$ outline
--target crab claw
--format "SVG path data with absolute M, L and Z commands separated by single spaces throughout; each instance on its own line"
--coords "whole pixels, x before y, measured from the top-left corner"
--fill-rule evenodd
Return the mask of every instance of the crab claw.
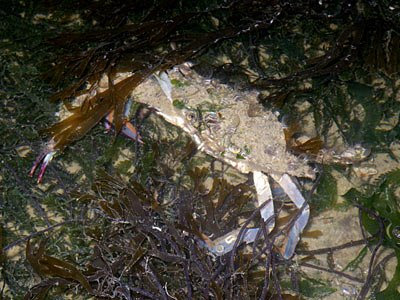
M 132 123 L 126 120 L 125 120 L 121 130 L 121 134 L 130 139 L 138 142 L 143 144 L 143 142 L 140 135 L 137 130 L 133 125 Z M 105 127 L 107 132 L 111 130 L 113 126 L 114 111 L 112 111 L 106 116 L 105 121 Z
M 143 144 L 144 143 L 142 140 L 140 135 L 135 127 L 128 121 L 126 121 L 122 128 L 121 133 L 128 138 Z
M 53 157 L 56 152 L 54 149 L 52 140 L 46 146 L 44 149 L 37 158 L 34 163 L 29 173 L 30 178 L 31 176 L 32 178 L 37 168 L 40 166 L 40 170 L 38 176 L 37 183 L 41 183 L 45 172 L 48 165 L 51 161 Z

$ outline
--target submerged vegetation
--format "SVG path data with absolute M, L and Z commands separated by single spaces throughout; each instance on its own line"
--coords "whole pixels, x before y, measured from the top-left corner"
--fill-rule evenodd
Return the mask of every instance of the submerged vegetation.
M 392 268 L 400 258 L 400 178 L 399 165 L 400 51 L 400 7 L 396 1 L 230 1 L 125 1 L 12 1 L 0 9 L 0 56 L 1 138 L 0 299 L 62 299 L 68 297 L 119 299 L 293 299 L 334 297 L 399 299 L 400 267 Z M 289 208 L 288 216 L 279 216 L 277 229 L 270 235 L 260 234 L 253 245 L 237 247 L 223 257 L 213 257 L 205 247 L 208 237 L 219 237 L 235 228 L 263 224 L 252 204 L 254 194 L 249 179 L 210 157 L 199 154 L 190 138 L 153 115 L 151 109 L 134 103 L 131 113 L 144 141 L 143 145 L 105 134 L 98 124 L 111 110 L 115 111 L 115 133 L 123 127 L 125 105 L 132 90 L 150 76 L 190 60 L 199 74 L 242 89 L 259 89 L 261 102 L 266 108 L 279 111 L 283 121 L 291 124 L 285 135 L 291 151 L 314 159 L 320 149 L 362 143 L 371 148 L 372 160 L 358 166 L 316 165 L 321 173 L 316 183 L 303 181 L 315 224 L 326 210 L 338 215 L 345 209 L 359 212 L 360 235 L 315 249 L 309 238 L 301 244 L 294 259 L 285 261 L 276 250 L 288 219 L 296 213 Z M 47 137 L 54 139 L 56 150 L 65 151 L 50 166 L 44 184 L 38 185 L 26 175 Z M 96 89 L 107 74 L 109 88 L 86 99 L 77 107 L 73 99 Z M 312 228 L 303 235 L 318 241 L 328 237 L 323 228 Z M 58 123 L 56 100 L 68 109 L 71 115 Z M 280 190 L 275 188 L 278 210 L 288 206 Z M 126 79 L 113 85 L 113 79 L 121 72 L 130 72 Z M 337 254 L 355 249 L 344 263 Z M 315 137 L 304 142 L 301 138 L 303 131 Z M 330 283 L 333 275 L 339 283 L 335 286 Z M 341 188 L 344 181 L 350 186 L 346 191 Z

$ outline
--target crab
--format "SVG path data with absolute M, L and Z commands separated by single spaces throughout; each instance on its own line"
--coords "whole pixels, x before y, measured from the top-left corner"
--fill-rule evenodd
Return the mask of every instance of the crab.
M 258 91 L 241 91 L 216 81 L 203 78 L 192 69 L 189 63 L 177 66 L 166 72 L 162 72 L 149 78 L 135 89 L 131 95 L 132 99 L 153 108 L 155 112 L 168 122 L 184 130 L 197 144 L 198 149 L 233 167 L 243 174 L 252 174 L 257 196 L 257 205 L 268 233 L 275 229 L 274 204 L 269 180 L 275 181 L 283 190 L 297 208 L 299 212 L 285 239 L 286 245 L 280 250 L 283 258 L 288 259 L 293 256 L 301 235 L 309 220 L 310 209 L 297 184 L 294 177 L 316 179 L 316 170 L 303 158 L 288 152 L 284 132 L 285 126 L 279 121 L 276 113 L 264 109 L 257 101 Z M 236 229 L 214 240 L 206 239 L 204 246 L 213 254 L 219 256 L 230 252 L 235 245 L 254 242 L 260 228 L 250 228 L 243 231 Z M 31 177 L 42 161 L 38 181 L 41 181 L 47 165 L 55 154 L 50 141 L 45 150 L 37 159 L 30 173 Z M 364 148 L 360 147 L 346 152 L 346 158 L 350 162 L 363 159 L 369 154 Z M 135 128 L 128 121 L 124 126 L 122 132 L 129 137 L 140 142 L 140 137 Z M 111 128 L 112 114 L 106 119 L 106 127 Z M 340 154 L 330 155 L 340 160 Z

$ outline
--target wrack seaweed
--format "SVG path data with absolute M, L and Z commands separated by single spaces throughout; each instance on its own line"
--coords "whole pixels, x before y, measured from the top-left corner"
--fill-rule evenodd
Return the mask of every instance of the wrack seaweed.
M 165 193 L 163 198 L 156 185 L 145 187 L 132 179 L 128 184 L 116 176 L 101 171 L 94 183 L 92 193 L 79 195 L 79 199 L 90 200 L 95 214 L 86 224 L 86 237 L 93 246 L 92 255 L 78 267 L 64 260 L 46 255 L 45 240 L 41 241 L 37 250 L 33 250 L 28 240 L 26 253 L 29 262 L 36 272 L 45 278 L 31 289 L 25 298 L 42 297 L 54 287 L 69 290 L 77 286 L 96 297 L 116 297 L 130 299 L 137 297 L 153 299 L 167 299 L 171 297 L 206 298 L 211 296 L 217 299 L 235 298 L 245 294 L 251 297 L 259 296 L 261 292 L 260 286 L 268 286 L 268 281 L 264 282 L 264 276 L 259 277 L 257 265 L 265 260 L 264 253 L 272 260 L 275 268 L 277 256 L 272 252 L 271 244 L 264 248 L 261 235 L 253 249 L 254 255 L 247 253 L 242 247 L 235 250 L 233 265 L 229 263 L 231 255 L 217 258 L 210 254 L 204 245 L 209 235 L 219 235 L 236 228 L 238 217 L 249 217 L 251 212 L 247 206 L 250 197 L 248 184 L 233 185 L 222 179 L 215 178 L 210 189 L 205 188 L 205 182 L 208 178 L 206 169 L 196 168 L 188 172 L 192 189 L 182 187 L 173 202 L 167 200 L 169 193 Z
M 54 142 L 56 150 L 62 150 L 71 142 L 79 139 L 97 124 L 107 114 L 114 110 L 114 124 L 117 133 L 122 129 L 124 114 L 124 108 L 129 95 L 137 86 L 154 73 L 161 72 L 186 61 L 212 45 L 224 39 L 232 38 L 245 33 L 268 28 L 273 24 L 270 20 L 278 15 L 280 8 L 272 11 L 270 17 L 262 21 L 249 21 L 238 24 L 234 27 L 226 26 L 217 30 L 187 34 L 184 30 L 188 26 L 211 13 L 213 11 L 180 14 L 176 17 L 140 22 L 111 29 L 99 30 L 87 33 L 66 34 L 49 41 L 57 47 L 65 47 L 78 44 L 88 48 L 62 57 L 54 68 L 51 78 L 56 83 L 66 76 L 75 78 L 75 83 L 52 96 L 52 100 L 67 100 L 83 94 L 90 94 L 105 74 L 108 78 L 109 88 L 99 94 L 86 98 L 79 108 L 73 108 L 67 105 L 72 114 L 67 118 L 47 130 Z M 129 71 L 132 75 L 114 85 L 116 73 Z M 234 12 L 241 9 L 243 4 L 234 3 L 230 8 Z M 173 43 L 174 47 L 169 49 L 168 43 Z M 219 8 L 215 10 L 224 10 Z M 86 83 L 90 84 L 84 87 Z

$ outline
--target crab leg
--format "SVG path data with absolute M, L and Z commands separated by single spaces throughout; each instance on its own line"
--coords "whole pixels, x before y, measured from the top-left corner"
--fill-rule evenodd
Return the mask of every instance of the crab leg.
M 261 210 L 260 211 L 261 216 L 265 223 L 267 227 L 267 231 L 268 233 L 272 231 L 275 225 L 274 210 L 273 198 L 268 179 L 268 176 L 258 171 L 254 171 L 253 174 L 254 184 L 256 189 L 257 195 L 257 203 L 259 208 L 264 205 Z M 264 206 L 265 201 L 266 203 Z
M 308 203 L 304 208 L 302 207 L 306 201 L 296 185 L 288 174 L 284 174 L 280 176 L 272 174 L 272 178 L 279 184 L 297 208 L 302 209 L 302 211 L 291 228 L 287 237 L 287 243 L 283 255 L 284 259 L 288 259 L 293 256 L 296 246 L 300 239 L 300 235 L 304 229 L 308 222 L 310 212 Z
M 158 75 L 156 74 L 154 75 L 157 81 L 168 100 L 172 103 L 173 102 L 172 95 L 172 85 L 169 77 L 167 73 L 166 72 L 162 72 Z
M 256 170 L 253 174 L 254 182 L 257 194 L 257 201 L 258 207 L 263 206 L 260 211 L 261 216 L 265 222 L 268 233 L 272 231 L 275 225 L 274 211 L 274 207 L 272 195 L 268 178 L 268 176 Z M 233 230 L 223 236 L 211 241 L 205 243 L 207 248 L 213 253 L 218 256 L 226 254 L 232 250 L 241 230 L 240 228 Z M 255 239 L 260 228 L 247 228 L 241 238 L 240 244 L 244 243 L 248 244 L 254 242 Z
M 241 228 L 233 230 L 226 234 L 212 241 L 204 243 L 206 247 L 211 252 L 218 256 L 223 255 L 232 251 L 234 245 L 239 235 Z M 253 242 L 256 238 L 259 228 L 246 228 L 241 238 L 240 244 L 244 243 L 248 244 Z

